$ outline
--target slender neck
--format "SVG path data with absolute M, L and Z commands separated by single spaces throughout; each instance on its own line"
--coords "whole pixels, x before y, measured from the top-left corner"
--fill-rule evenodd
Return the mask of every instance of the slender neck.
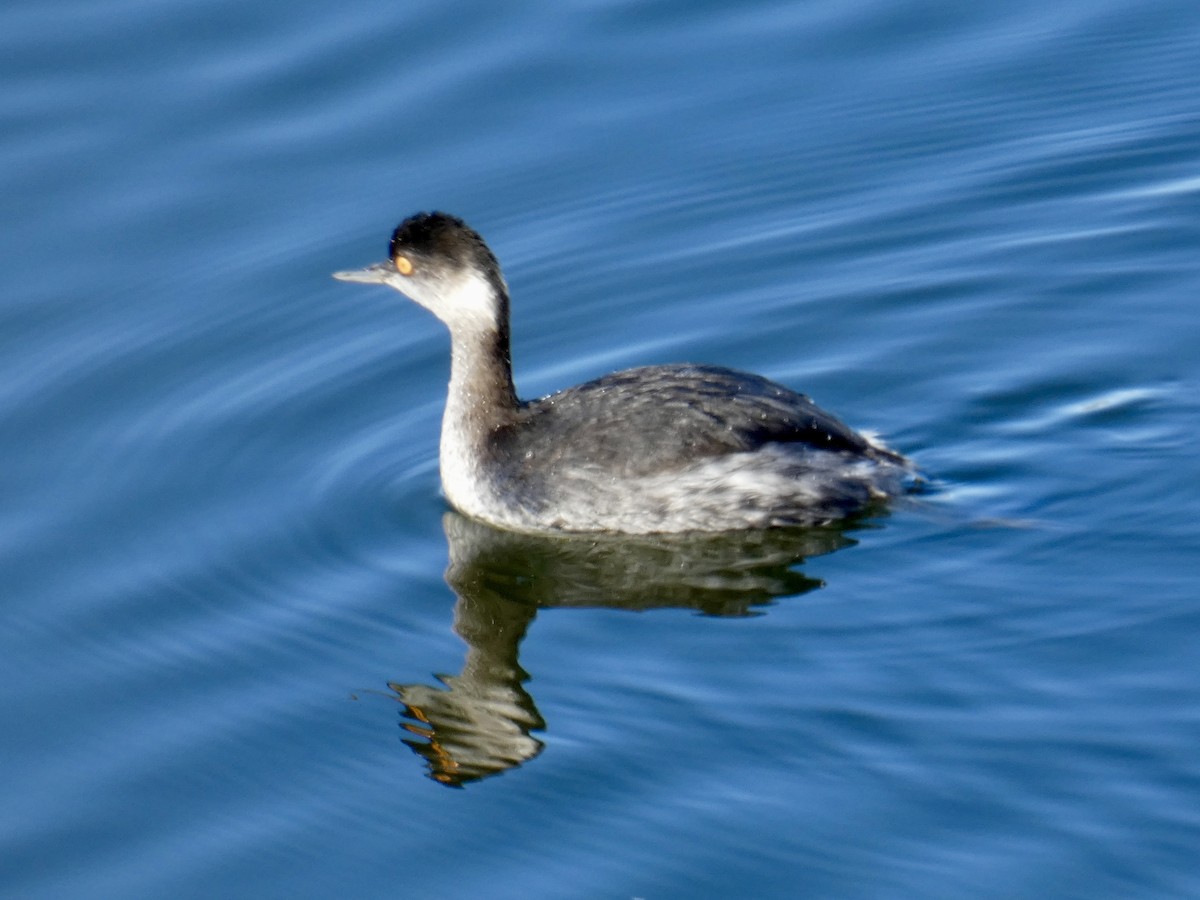
M 503 285 L 482 284 L 476 279 L 457 292 L 455 315 L 443 318 L 451 333 L 451 376 L 442 424 L 439 458 L 443 488 L 450 503 L 468 515 L 486 519 L 493 514 L 492 464 L 498 440 L 517 419 L 519 406 L 512 381 L 507 298 Z
M 485 326 L 473 323 L 451 330 L 451 373 L 446 412 L 447 425 L 452 421 L 461 435 L 480 438 L 513 420 L 519 405 L 512 378 L 509 331 L 506 314 L 499 323 L 489 323 Z

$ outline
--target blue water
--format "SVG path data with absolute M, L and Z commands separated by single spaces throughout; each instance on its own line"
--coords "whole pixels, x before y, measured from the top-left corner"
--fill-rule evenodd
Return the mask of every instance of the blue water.
M 1200 8 L 1191 2 L 876 2 L 399 4 L 64 2 L 0 7 L 0 259 L 0 767 L 0 896 L 17 898 L 402 897 L 1200 897 L 1200 462 L 1193 448 L 1200 405 Z M 447 513 L 438 491 L 436 451 L 448 349 L 441 324 L 394 294 L 332 282 L 328 273 L 380 259 L 397 220 L 429 206 L 464 215 L 500 254 L 513 292 L 517 386 L 530 397 L 627 365 L 690 360 L 744 367 L 788 383 L 919 460 L 936 488 L 866 523 L 780 540 L 543 542 L 495 534 Z

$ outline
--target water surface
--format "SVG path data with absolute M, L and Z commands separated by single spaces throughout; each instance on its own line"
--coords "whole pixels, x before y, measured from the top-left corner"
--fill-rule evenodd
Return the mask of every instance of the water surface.
M 418 10 L 389 5 L 124 3 L 10 7 L 0 11 L 0 155 L 6 228 L 0 309 L 1 756 L 9 785 L 0 826 L 0 894 L 17 897 L 857 897 L 1176 897 L 1200 894 L 1200 693 L 1195 575 L 1200 548 L 1196 453 L 1200 274 L 1200 12 L 1190 3 L 951 3 L 453 4 Z M 918 459 L 937 490 L 852 527 L 728 542 L 528 542 L 448 516 L 437 489 L 436 450 L 448 345 L 439 323 L 393 294 L 334 283 L 328 273 L 380 259 L 395 221 L 430 206 L 464 215 L 500 254 L 513 292 L 517 386 L 530 397 L 627 365 L 690 360 L 747 368 L 788 383 Z

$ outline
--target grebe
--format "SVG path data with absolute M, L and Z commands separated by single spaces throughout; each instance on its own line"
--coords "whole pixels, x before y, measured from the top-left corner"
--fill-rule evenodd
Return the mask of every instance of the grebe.
M 360 270 L 334 273 L 337 280 L 390 286 L 432 312 L 448 327 L 451 337 L 451 373 L 440 443 L 440 470 L 445 497 L 461 513 L 502 528 L 530 532 L 708 532 L 821 524 L 859 512 L 874 502 L 901 493 L 913 468 L 907 459 L 820 409 L 807 397 L 757 375 L 706 365 L 662 365 L 623 370 L 537 400 L 519 401 L 511 378 L 509 292 L 496 257 L 478 234 L 459 219 L 438 211 L 409 216 L 393 232 L 388 260 Z

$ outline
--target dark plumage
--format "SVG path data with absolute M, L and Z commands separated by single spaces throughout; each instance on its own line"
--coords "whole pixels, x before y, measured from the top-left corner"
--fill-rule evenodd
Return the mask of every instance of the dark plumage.
M 858 511 L 873 501 L 899 492 L 911 467 L 903 457 L 856 432 L 803 395 L 761 377 L 724 368 L 695 365 L 654 366 L 617 372 L 538 400 L 520 402 L 512 385 L 507 287 L 496 258 L 479 235 L 455 217 L 436 212 L 415 214 L 394 229 L 387 261 L 360 271 L 336 273 L 341 280 L 387 284 L 434 312 L 451 329 L 451 379 L 441 441 L 442 480 L 448 499 L 463 512 L 500 526 L 532 531 L 548 530 L 654 532 L 711 531 L 817 523 Z
M 865 439 L 803 395 L 759 376 L 719 367 L 696 365 L 649 366 L 620 371 L 525 404 L 510 434 L 499 435 L 516 450 L 533 454 L 545 464 L 570 465 L 602 463 L 624 478 L 666 472 L 706 457 L 757 450 L 769 442 L 899 462 L 898 454 L 872 447 Z

